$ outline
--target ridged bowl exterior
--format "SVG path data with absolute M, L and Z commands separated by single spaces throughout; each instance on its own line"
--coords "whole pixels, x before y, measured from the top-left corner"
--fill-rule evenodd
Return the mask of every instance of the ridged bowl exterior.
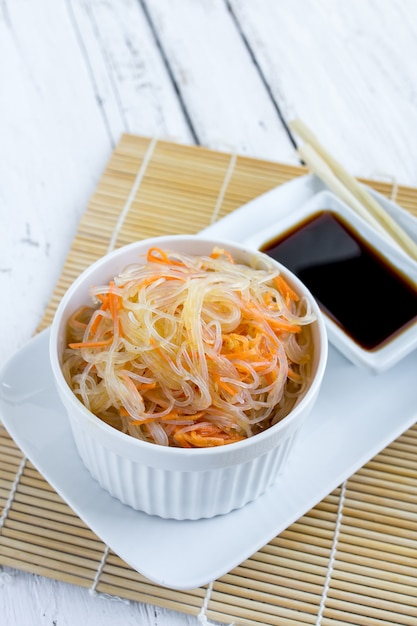
M 121 455 L 106 447 L 94 437 L 92 432 L 86 432 L 85 424 L 70 414 L 70 422 L 77 449 L 85 466 L 104 489 L 125 504 L 143 512 L 165 518 L 194 520 L 228 513 L 233 510 L 242 507 L 262 494 L 276 479 L 285 462 L 298 430 L 291 432 L 279 445 L 268 452 L 249 461 L 234 465 L 212 469 L 186 471 L 150 466 Z

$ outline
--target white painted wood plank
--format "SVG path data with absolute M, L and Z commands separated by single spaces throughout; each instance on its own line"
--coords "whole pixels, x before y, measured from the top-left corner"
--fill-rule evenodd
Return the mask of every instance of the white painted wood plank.
M 30 336 L 45 307 L 59 274 L 80 217 L 116 142 L 124 131 L 167 137 L 190 143 L 192 138 L 176 94 L 140 6 L 133 0 L 107 2 L 61 1 L 57 2 L 17 0 L 11 5 L 4 4 L 0 19 L 0 78 L 2 89 L 0 104 L 0 135 L 3 141 L 0 156 L 0 213 L 7 235 L 0 251 L 0 288 L 10 295 L 1 337 L 2 349 L 0 360 L 5 359 Z
M 4 626 L 195 626 L 202 626 L 196 617 L 135 602 L 128 603 L 102 596 L 91 596 L 87 589 L 6 568 L 5 572 L 0 573 L 0 623 Z
M 67 3 L 70 15 L 93 80 L 96 86 L 98 99 L 105 112 L 114 142 L 118 140 L 120 133 L 127 132 L 150 136 L 157 136 L 186 143 L 193 143 L 193 138 L 163 59 L 157 47 L 151 30 L 138 0 L 128 0 L 110 1 L 104 0 L 77 0 Z
M 143 0 L 157 32 L 197 135 L 203 145 L 214 148 L 235 151 L 242 154 L 293 163 L 297 163 L 292 146 L 240 35 L 223 0 Z
M 314 131 L 328 148 L 353 174 L 371 177 L 382 175 L 394 176 L 399 183 L 413 185 L 417 184 L 417 98 L 417 3 L 413 0 L 394 0 L 378 2 L 371 0 L 301 0 L 295 3 L 290 0 L 259 0 L 255 3 L 247 0 L 230 0 L 230 4 L 281 109 L 287 120 L 297 116 L 302 118 Z
M 92 192 L 111 150 L 110 139 L 103 123 L 87 71 L 69 20 L 65 2 L 32 2 L 17 0 L 12 4 L 3 6 L 0 22 L 0 83 L 2 87 L 0 102 L 0 216 L 6 235 L 0 249 L 0 290 L 7 295 L 8 306 L 3 308 L 1 330 L 1 361 L 31 335 L 42 314 L 61 269 L 66 253 L 87 199 Z

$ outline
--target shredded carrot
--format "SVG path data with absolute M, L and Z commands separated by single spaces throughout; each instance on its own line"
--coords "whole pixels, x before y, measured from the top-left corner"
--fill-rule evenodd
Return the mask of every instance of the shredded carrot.
M 265 378 L 267 382 L 269 385 L 274 384 L 278 376 L 278 373 L 276 369 L 272 369 L 271 371 L 266 373 L 265 376 Z
M 228 250 L 222 249 L 216 247 L 213 251 L 210 256 L 212 259 L 216 259 L 222 256 L 226 257 L 230 263 L 234 264 L 234 260 L 232 256 Z
M 177 266 L 183 266 L 184 264 L 178 261 L 175 261 L 169 258 L 166 252 L 161 249 L 157 247 L 152 247 L 148 250 L 147 257 L 147 261 L 155 263 L 166 264 Z
M 157 383 L 155 382 L 151 382 L 153 383 L 139 383 L 137 386 L 138 390 L 148 390 L 153 389 L 157 387 Z
M 289 301 L 298 302 L 299 298 L 298 294 L 291 288 L 281 274 L 280 274 L 274 278 L 274 283 L 277 289 L 284 297 L 288 306 Z
M 110 289 L 108 295 L 108 304 L 111 316 L 113 320 L 114 326 L 114 333 L 122 334 L 120 325 L 119 312 L 122 305 L 122 300 L 121 296 L 114 291 L 115 287 L 114 281 L 110 281 L 109 285 Z
M 268 323 L 274 330 L 279 331 L 292 333 L 296 334 L 301 332 L 301 325 L 293 324 L 282 318 L 280 319 L 267 318 Z
M 136 425 L 144 425 L 149 423 L 154 422 L 158 419 L 162 419 L 165 421 L 174 420 L 178 420 L 178 416 L 179 417 L 177 412 L 172 412 L 162 417 L 164 418 L 149 417 L 139 418 L 132 420 L 131 424 Z
M 97 348 L 111 345 L 113 341 L 113 338 L 109 338 L 108 340 L 96 341 L 87 341 L 83 342 L 69 343 L 68 346 L 73 349 L 90 348 Z
M 238 360 L 236 359 L 245 360 L 252 360 L 255 358 L 259 357 L 259 352 L 253 348 L 252 349 L 237 351 L 236 352 L 224 353 L 224 357 L 231 360 Z
M 159 418 L 154 416 L 155 417 L 139 418 L 131 421 L 132 425 L 143 425 L 160 420 L 163 422 L 166 422 L 182 420 L 188 420 L 193 421 L 198 419 L 203 416 L 203 411 L 192 415 L 181 414 L 177 411 L 171 411 L 171 412 Z
M 100 315 L 96 315 L 96 317 L 90 327 L 90 334 L 94 336 L 97 331 L 101 321 L 101 317 Z M 102 305 L 102 308 L 101 306 L 100 310 L 104 310 Z
M 301 381 L 302 383 L 302 377 L 299 373 L 295 372 L 292 368 L 289 368 L 288 371 L 288 376 L 292 381 L 300 383 Z
M 264 294 L 263 299 L 263 300 L 265 304 L 268 308 L 272 309 L 276 307 L 276 299 L 271 291 L 269 291 Z
M 270 327 L 277 331 L 281 331 L 293 333 L 297 333 L 301 332 L 301 326 L 296 324 L 291 323 L 283 317 L 278 318 L 276 317 L 272 317 L 268 312 L 264 312 L 260 309 L 258 305 L 254 303 L 247 303 L 246 306 L 250 312 L 254 319 L 257 319 L 268 323 Z
M 137 285 L 137 290 L 145 289 L 145 288 L 161 279 L 165 281 L 180 281 L 185 282 L 186 278 L 178 275 L 173 276 L 166 274 L 156 274 L 152 276 L 146 278 Z
M 178 427 L 174 434 L 174 438 L 184 447 L 211 447 L 223 445 L 244 439 L 243 435 L 228 433 L 222 430 L 214 424 L 205 422 L 195 424 L 194 428 L 185 431 Z
M 219 374 L 215 372 L 213 376 L 217 383 L 219 387 L 220 387 L 224 390 L 229 394 L 233 396 L 237 394 L 237 390 L 221 378 Z
M 75 392 L 87 405 L 90 400 L 96 414 L 111 425 L 149 442 L 182 447 L 208 447 L 233 443 L 263 430 L 286 415 L 305 387 L 304 382 L 309 373 L 312 344 L 305 329 L 315 319 L 274 266 L 258 269 L 236 264 L 228 252 L 218 248 L 213 250 L 211 256 L 193 257 L 152 247 L 148 251 L 146 260 L 128 268 L 107 284 L 92 289 L 98 306 L 86 315 L 75 312 L 68 325 L 68 347 L 80 351 L 78 359 L 68 353 L 68 377 Z M 87 366 L 89 375 L 81 376 Z

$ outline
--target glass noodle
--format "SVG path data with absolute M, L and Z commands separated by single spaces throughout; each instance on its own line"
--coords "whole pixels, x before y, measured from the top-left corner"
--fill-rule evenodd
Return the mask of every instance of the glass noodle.
M 287 415 L 309 382 L 312 357 L 311 324 L 315 318 L 307 299 L 299 298 L 274 265 L 265 256 L 260 267 L 251 267 L 235 263 L 227 252 L 215 248 L 210 257 L 189 256 L 175 252 L 151 248 L 143 262 L 128 266 L 108 284 L 93 288 L 91 292 L 94 306 L 84 306 L 72 315 L 67 326 L 68 345 L 63 355 L 63 372 L 73 391 L 88 409 L 110 425 L 137 438 L 154 443 L 179 447 L 204 447 L 228 444 L 251 436 L 269 427 Z

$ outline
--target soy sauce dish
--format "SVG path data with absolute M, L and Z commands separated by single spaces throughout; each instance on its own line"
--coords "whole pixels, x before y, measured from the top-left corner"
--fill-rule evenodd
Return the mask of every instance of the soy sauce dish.
M 269 228 L 257 233 L 244 242 L 248 246 L 261 251 L 282 263 L 303 281 L 317 300 L 324 315 L 330 342 L 357 366 L 364 367 L 375 373 L 383 372 L 397 363 L 417 347 L 417 264 L 395 244 L 377 232 L 362 218 L 330 192 L 325 191 L 319 193 L 307 203 Z
M 327 357 L 327 334 L 320 308 L 305 285 L 284 266 L 250 247 L 226 241 L 214 241 L 188 235 L 179 235 L 136 242 L 110 253 L 88 268 L 70 287 L 57 309 L 50 333 L 50 360 L 55 383 L 61 400 L 66 410 L 77 449 L 84 464 L 91 474 L 111 495 L 135 509 L 165 518 L 194 520 L 228 513 L 247 504 L 262 494 L 283 472 L 297 434 L 316 402 L 324 375 Z M 224 289 L 214 287 L 203 315 L 198 312 L 202 297 L 200 288 L 185 276 L 189 256 L 192 267 L 204 257 L 210 257 L 195 273 L 215 285 L 218 277 L 210 264 L 220 254 L 233 267 L 271 272 L 268 276 L 278 274 L 281 295 L 270 286 L 272 279 L 259 279 L 261 299 L 242 303 L 239 299 L 253 288 L 236 288 L 228 305 L 222 305 Z M 250 404 L 250 427 L 255 424 L 255 432 L 249 433 L 242 417 L 236 424 L 225 421 L 225 441 L 220 443 L 216 434 L 217 422 L 223 427 L 229 404 L 244 411 L 247 388 L 255 395 L 255 410 Z M 276 322 L 276 336 L 267 333 L 258 313 L 263 303 L 276 313 L 296 307 L 301 326 L 288 319 Z M 206 363 L 200 345 L 182 331 L 181 341 L 175 341 L 177 316 L 185 317 L 198 322 L 208 343 Z M 186 282 L 197 300 L 196 310 L 183 302 L 172 307 L 172 293 L 181 295 Z M 156 407 L 158 414 L 166 417 L 163 427 L 174 439 L 166 444 L 147 440 L 148 436 L 162 437 L 162 421 L 158 425 L 148 413 Z M 290 354 L 279 345 L 290 332 L 301 334 L 293 342 L 287 370 L 274 356 Z M 190 365 L 197 354 L 208 388 L 215 389 L 220 401 L 216 404 Z M 169 310 L 162 312 L 146 300 L 148 292 L 154 298 L 163 283 L 167 290 L 158 301 L 168 302 Z M 267 399 L 281 372 L 287 388 L 274 404 Z M 103 403 L 100 394 L 106 386 L 112 391 L 119 386 L 123 389 L 114 405 Z M 208 409 L 190 413 L 187 401 L 196 393 L 198 401 L 208 397 Z M 160 394 L 171 385 L 167 398 L 179 400 L 169 415 Z M 267 421 L 259 430 L 256 411 L 271 406 Z M 142 266 L 162 269 L 161 277 L 149 276 L 142 279 Z M 243 322 L 234 316 L 234 301 L 239 301 L 238 309 L 249 313 Z M 242 375 L 239 382 L 230 377 L 231 362 Z M 142 351 L 146 361 L 156 367 L 140 365 L 135 355 Z M 259 352 L 272 358 L 271 370 L 258 357 Z M 198 442 L 208 433 L 215 436 L 205 448 Z M 189 367 L 191 372 L 182 392 L 182 372 Z M 70 332 L 84 332 L 84 339 L 69 339 Z M 91 309 L 92 286 L 96 288 L 95 309 Z M 181 346 L 180 356 L 172 357 L 172 347 Z M 190 420 L 198 421 L 199 432 L 194 433 Z M 144 327 L 151 332 L 149 341 L 143 339 Z M 173 378 L 165 373 L 166 367 L 169 361 Z M 121 363 L 123 369 L 115 374 L 112 368 Z M 142 327 L 138 320 L 141 314 L 147 319 Z M 246 339 L 242 334 L 242 325 L 248 330 Z M 259 341 L 251 341 L 260 331 Z M 209 267 L 208 275 L 200 268 Z M 284 395 L 290 406 L 281 401 Z M 134 291 L 135 279 L 140 287 Z

